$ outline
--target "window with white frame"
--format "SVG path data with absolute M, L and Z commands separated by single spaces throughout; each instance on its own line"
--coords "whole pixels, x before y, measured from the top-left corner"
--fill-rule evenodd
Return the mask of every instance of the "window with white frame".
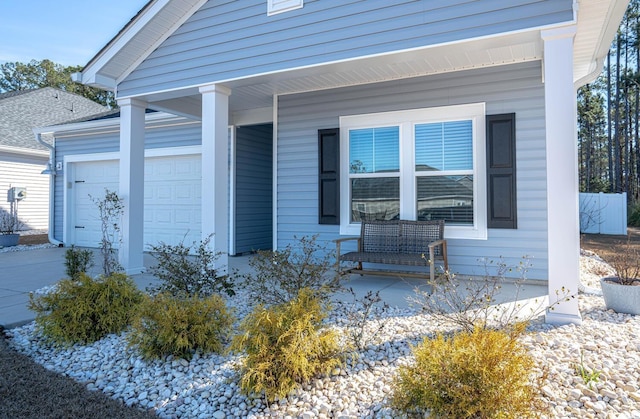
M 391 219 L 431 220 L 442 219 L 446 221 L 446 236 L 452 238 L 468 238 L 487 239 L 486 214 L 484 103 L 340 117 L 341 145 L 341 173 L 349 174 L 341 179 L 341 234 L 359 234 L 360 220 Z
M 285 12 L 303 7 L 303 0 L 267 0 L 267 13 L 269 16 L 272 15 Z

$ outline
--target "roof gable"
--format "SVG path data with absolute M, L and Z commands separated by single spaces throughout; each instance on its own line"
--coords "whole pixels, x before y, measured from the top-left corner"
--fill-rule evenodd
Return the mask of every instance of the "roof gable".
M 119 82 L 138 66 L 150 53 L 176 30 L 179 26 L 202 6 L 208 0 L 150 0 L 119 32 L 115 37 L 97 53 L 84 68 L 82 72 L 73 75 L 73 79 L 78 82 L 107 90 L 114 90 Z

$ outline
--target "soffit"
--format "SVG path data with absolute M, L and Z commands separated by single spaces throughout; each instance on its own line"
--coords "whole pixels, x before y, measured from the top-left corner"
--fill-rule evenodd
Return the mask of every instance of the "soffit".
M 579 0 L 577 10 L 577 30 L 574 42 L 574 77 L 577 87 L 594 79 L 602 69 L 602 65 L 628 5 L 629 0 Z

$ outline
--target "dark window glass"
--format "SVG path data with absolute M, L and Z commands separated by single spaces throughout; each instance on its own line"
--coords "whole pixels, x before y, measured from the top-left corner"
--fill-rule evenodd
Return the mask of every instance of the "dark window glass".
M 362 220 L 390 220 L 399 218 L 400 200 L 400 183 L 398 177 L 386 177 L 382 178 L 351 178 L 351 222 L 358 222 Z
M 456 225 L 473 225 L 473 176 L 469 175 L 462 176 L 439 176 L 417 177 L 417 210 L 418 220 L 436 220 L 441 219 L 445 220 L 447 224 Z

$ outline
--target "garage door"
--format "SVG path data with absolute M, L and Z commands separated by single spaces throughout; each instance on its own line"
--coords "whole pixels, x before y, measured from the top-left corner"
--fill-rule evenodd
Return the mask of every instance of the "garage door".
M 183 240 L 187 245 L 200 239 L 201 229 L 201 175 L 199 154 L 184 156 L 156 157 L 145 159 L 145 187 L 144 240 L 146 245 L 160 243 L 177 244 Z M 73 191 L 71 195 L 73 202 L 69 209 L 69 244 L 86 247 L 98 247 L 101 239 L 101 225 L 97 208 L 92 198 L 99 199 L 104 197 L 105 188 L 112 190 L 118 190 L 118 174 L 119 168 L 117 160 L 92 162 L 73 163 L 73 180 L 69 183 Z

